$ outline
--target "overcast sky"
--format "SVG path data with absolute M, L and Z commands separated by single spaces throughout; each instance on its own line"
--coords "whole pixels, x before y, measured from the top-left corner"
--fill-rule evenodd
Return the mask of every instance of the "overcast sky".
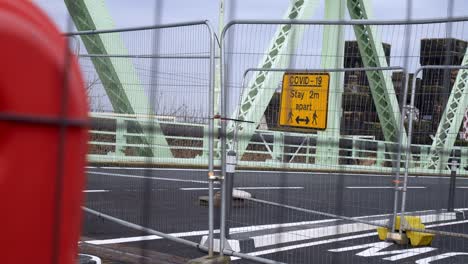
M 219 0 L 105 0 L 107 6 L 117 28 L 154 25 L 156 22 L 169 23 L 199 20 L 209 20 L 217 29 L 219 12 Z M 406 18 L 408 4 L 412 3 L 411 19 L 430 18 L 442 18 L 448 16 L 448 5 L 451 0 L 370 0 L 373 4 L 373 19 L 386 20 Z M 291 0 L 225 0 L 226 8 L 225 23 L 233 19 L 281 19 L 286 11 Z M 181 86 L 178 75 L 183 74 L 191 77 L 190 82 L 197 76 L 199 82 L 206 83 L 208 79 L 202 70 L 208 70 L 197 61 L 191 61 L 192 64 L 186 63 L 182 66 L 178 64 L 170 64 L 164 65 L 164 72 L 156 73 L 160 82 L 168 85 L 167 90 L 174 90 L 176 86 Z M 264 50 L 274 31 L 263 30 L 249 42 L 241 38 L 241 42 L 249 46 L 251 52 L 255 51 L 260 55 L 242 59 L 246 64 L 238 67 L 240 77 L 245 68 L 255 67 L 261 58 L 261 54 Z M 66 31 L 66 27 L 69 16 L 63 0 L 33 0 L 49 14 L 62 31 Z M 383 41 L 392 45 L 392 66 L 401 65 L 401 57 L 404 53 L 403 48 L 402 27 L 398 32 L 398 27 L 389 27 L 380 32 Z M 413 32 L 411 51 L 409 55 L 416 55 L 413 64 L 408 66 L 414 68 L 418 66 L 419 42 L 417 38 L 428 37 L 443 37 L 445 26 L 429 26 L 419 28 L 418 32 Z M 307 44 L 301 51 L 300 47 L 297 53 L 320 55 L 321 41 L 309 34 Z M 468 0 L 453 0 L 453 16 L 468 16 Z M 142 83 L 149 83 L 148 79 L 151 74 L 149 66 L 140 61 L 134 62 Z M 324 3 L 330 0 L 322 0 L 318 8 L 309 19 L 324 19 Z M 314 61 L 309 58 L 304 58 L 305 62 L 297 61 L 297 67 L 316 67 L 320 65 L 320 61 Z M 454 29 L 455 37 L 466 39 L 466 30 L 463 23 Z M 128 47 L 130 53 L 143 54 L 147 51 L 138 45 L 142 50 L 135 51 Z M 94 72 L 90 63 L 88 68 L 83 68 L 84 75 Z M 243 77 L 234 78 L 239 87 Z M 348 32 L 344 39 L 350 39 L 350 32 Z M 236 58 L 232 58 L 232 65 L 236 65 Z M 97 93 L 104 94 L 104 90 L 100 89 Z M 162 10 L 156 11 L 156 6 L 160 6 Z M 185 89 L 189 86 L 183 86 L 179 89 Z M 187 97 L 188 102 L 194 97 Z M 110 106 L 107 101 L 103 105 Z M 156 14 L 161 14 L 158 20 Z M 243 50 L 242 44 L 238 49 Z M 164 92 L 165 87 L 159 90 Z M 231 76 L 237 76 L 233 72 Z M 173 104 L 177 107 L 181 104 Z M 275 27 L 265 27 L 270 29 Z
M 219 0 L 105 0 L 117 27 L 143 26 L 155 24 L 155 7 L 158 1 L 162 6 L 161 19 L 162 23 L 209 19 L 216 26 L 218 22 L 219 4 Z M 447 6 L 449 1 L 453 1 L 454 5 L 454 16 L 468 16 L 468 7 L 467 0 L 377 0 L 373 0 L 375 19 L 401 19 L 405 18 L 407 5 L 411 2 L 413 7 L 412 18 L 422 18 L 447 17 Z M 282 17 L 290 1 L 291 0 L 225 0 L 227 8 L 232 7 L 226 19 L 278 19 Z M 32 0 L 47 12 L 59 26 L 62 30 L 65 29 L 68 14 L 63 0 Z M 325 0 L 323 0 L 318 10 L 311 19 L 319 19 L 323 18 L 323 8 Z

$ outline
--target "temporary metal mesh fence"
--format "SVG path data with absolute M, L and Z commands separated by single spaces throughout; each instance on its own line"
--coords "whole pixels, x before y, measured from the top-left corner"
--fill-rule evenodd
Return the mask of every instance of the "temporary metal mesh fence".
M 91 32 L 87 34 L 81 34 L 80 59 L 83 72 L 87 80 L 87 85 L 93 117 L 99 127 L 93 128 L 90 155 L 91 160 L 97 162 L 122 162 L 126 160 L 145 162 L 145 157 L 152 156 L 161 159 L 159 164 L 172 158 L 193 158 L 207 155 L 207 145 L 203 146 L 203 127 L 208 125 L 210 69 L 211 36 L 205 24 L 201 23 L 195 25 L 154 29 L 148 28 L 121 32 L 115 31 L 98 34 Z M 142 130 L 153 121 L 156 131 L 150 136 Z M 148 141 L 154 141 L 152 146 L 148 146 Z
M 137 262 L 154 257 L 159 260 L 169 256 L 160 253 L 163 246 L 166 254 L 181 255 L 180 251 L 189 251 L 183 257 L 204 255 L 193 247 L 207 251 L 209 244 L 199 245 L 199 235 L 208 235 L 213 228 L 213 209 L 208 207 L 208 198 L 199 200 L 200 190 L 207 190 L 214 185 L 207 175 L 213 174 L 213 146 L 214 128 L 213 113 L 215 38 L 210 26 L 206 21 L 188 23 L 139 28 L 71 33 L 69 36 L 79 37 L 79 57 L 82 71 L 87 81 L 87 90 L 90 99 L 92 124 L 89 147 L 85 211 L 82 250 L 89 251 L 98 250 L 99 254 L 105 255 L 112 251 L 122 253 Z M 119 246 L 115 244 L 135 242 L 133 246 Z M 193 169 L 185 171 L 181 169 L 188 166 Z M 126 237 L 120 240 L 110 239 L 116 237 Z M 168 165 L 179 169 L 167 169 Z M 210 192 L 211 200 L 214 192 Z
M 457 251 L 466 244 L 463 213 L 447 212 L 449 173 L 448 162 L 441 157 L 438 168 L 427 167 L 430 160 L 419 151 L 423 143 L 429 147 L 433 141 L 428 134 L 444 139 L 437 130 L 442 116 L 431 113 L 436 122 L 422 122 L 425 126 L 415 125 L 408 138 L 409 120 L 419 121 L 421 111 L 436 111 L 438 103 L 416 103 L 429 99 L 441 101 L 445 94 L 421 89 L 421 81 L 413 80 L 420 65 L 443 64 L 461 65 L 466 47 L 464 40 L 466 19 L 454 21 L 423 21 L 411 23 L 359 21 L 352 22 L 262 21 L 234 21 L 226 27 L 221 38 L 223 69 L 225 115 L 234 120 L 226 123 L 227 149 L 237 153 L 237 168 L 255 168 L 255 171 L 226 171 L 227 205 L 225 232 L 231 245 L 249 254 L 287 263 L 376 263 L 416 256 L 413 260 L 429 261 L 427 255 L 420 255 L 439 248 L 443 252 Z M 283 73 L 301 72 L 330 72 L 327 130 L 321 131 L 284 127 L 279 124 L 282 97 Z M 375 230 L 377 226 L 387 226 L 388 230 L 407 230 L 412 244 L 392 247 L 392 243 L 380 241 Z M 416 232 L 425 226 L 455 230 L 433 239 L 435 247 L 423 246 L 416 241 L 430 237 Z M 410 226 L 393 222 L 395 214 L 402 212 L 409 216 L 419 216 L 421 221 Z M 443 61 L 448 59 L 435 43 L 459 43 L 453 46 L 460 53 L 448 52 L 459 60 Z M 464 160 L 463 147 L 456 141 L 454 149 L 448 144 L 437 149 L 441 155 L 449 149 L 459 150 L 456 156 Z M 446 71 L 432 69 L 435 73 L 422 82 L 444 83 L 438 79 Z M 405 71 L 392 69 L 388 70 L 370 71 L 370 67 L 402 67 Z M 454 109 L 453 100 L 447 103 L 451 91 L 446 88 L 445 103 Z M 293 116 L 290 121 L 300 123 L 306 116 Z M 463 196 L 458 198 L 457 208 L 463 212 Z M 455 95 L 459 105 L 467 104 L 459 95 Z M 357 249 L 362 249 L 358 255 L 374 258 L 355 258 Z M 458 136 L 460 128 L 459 124 L 451 133 Z M 341 68 L 359 68 L 354 70 L 335 72 Z M 436 260 L 456 255 L 432 256 Z M 232 202 L 229 196 L 231 185 L 234 189 Z M 463 117 L 464 108 L 457 115 L 457 120 Z M 404 96 L 404 88 L 414 92 Z M 462 175 L 467 173 L 458 167 L 457 172 Z M 438 177 L 419 176 L 422 174 L 431 174 Z M 464 90 L 464 80 L 458 83 Z M 303 96 L 295 92 L 290 97 Z M 423 95 L 418 99 L 418 90 Z M 447 130 L 452 123 L 442 128 Z M 453 236 L 458 236 L 455 244 Z M 445 117 L 452 118 L 449 112 Z M 371 171 L 375 173 L 359 174 Z
M 79 37 L 79 55 L 93 109 L 89 159 L 86 211 L 83 245 L 99 245 L 101 250 L 108 249 L 131 253 L 143 248 L 137 255 L 146 257 L 161 248 L 167 253 L 188 258 L 203 255 L 193 249 L 181 247 L 179 243 L 204 250 L 210 248 L 209 226 L 219 225 L 213 244 L 240 263 L 248 263 L 252 260 L 268 263 L 374 263 L 389 260 L 425 260 L 423 254 L 438 248 L 443 252 L 458 251 L 465 245 L 464 201 L 462 180 L 450 185 L 450 161 L 458 160 L 457 176 L 466 176 L 466 143 L 457 140 L 453 148 L 439 131 L 441 120 L 454 117 L 443 113 L 446 105 L 459 110 L 453 103 L 466 106 L 466 96 L 450 96 L 450 88 L 458 83 L 463 90 L 465 81 L 439 81 L 449 71 L 426 67 L 423 71 L 422 80 L 418 80 L 418 67 L 435 64 L 464 64 L 466 20 L 462 19 L 409 22 L 343 21 L 237 21 L 227 25 L 220 39 L 221 97 L 215 98 L 214 85 L 215 39 L 209 26 L 202 22 L 145 28 L 70 34 Z M 326 73 L 329 77 L 328 107 L 325 131 L 280 125 L 281 97 L 283 75 L 298 73 Z M 434 239 L 433 247 L 398 246 L 378 239 L 375 228 L 386 227 L 390 230 L 395 226 L 396 230 L 450 230 Z M 403 211 L 406 215 L 420 216 L 422 223 L 402 227 L 393 221 L 395 214 Z M 290 116 L 289 124 L 320 122 L 324 114 L 300 116 L 300 109 Z M 436 43 L 453 43 L 444 47 L 458 60 L 446 61 Z M 461 213 L 448 212 L 449 188 L 456 189 L 453 208 Z M 459 128 L 452 129 L 451 120 L 445 137 L 451 138 L 460 132 Z M 201 197 L 213 193 L 213 185 L 222 191 L 213 199 Z M 209 200 L 220 209 L 214 212 L 206 207 Z M 433 138 L 443 140 L 432 149 Z M 305 104 L 301 109 L 315 109 L 312 105 Z M 214 165 L 221 165 L 221 172 L 214 171 Z M 308 96 L 296 92 L 289 97 Z M 217 175 L 225 178 L 214 184 Z M 116 243 L 126 242 L 126 246 L 116 247 Z M 220 119 L 215 130 L 214 119 Z M 230 247 L 224 245 L 224 234 Z
M 468 168 L 466 164 L 466 144 L 460 136 L 460 129 L 464 115 L 468 92 L 466 88 L 466 81 L 468 74 L 466 64 L 466 45 L 459 40 L 449 39 L 441 41 L 431 42 L 432 46 L 442 49 L 450 64 L 461 64 L 461 66 L 441 65 L 424 65 L 416 70 L 414 76 L 418 77 L 421 72 L 424 80 L 414 79 L 408 119 L 412 121 L 407 125 L 415 131 L 410 131 L 412 140 L 419 144 L 412 145 L 411 151 L 413 159 L 409 160 L 407 164 L 409 171 L 417 167 L 422 167 L 428 170 L 438 170 L 440 173 L 439 177 L 428 177 L 413 175 L 406 181 L 409 187 L 403 200 L 401 211 L 401 215 L 408 215 L 401 224 L 409 239 L 433 239 L 430 249 L 443 248 L 455 252 L 463 250 L 468 238 L 468 228 L 465 213 L 467 209 L 465 187 L 466 177 L 461 176 Z M 422 224 L 412 217 L 417 216 L 422 219 L 427 216 L 427 211 L 439 211 L 431 224 Z M 450 176 L 442 176 L 447 169 L 451 171 Z M 455 52 L 446 52 L 455 48 L 459 50 Z M 420 232 L 418 237 L 414 238 L 415 232 Z M 440 256 L 432 260 L 445 259 Z M 456 253 L 449 256 L 465 255 Z M 422 213 L 409 213 L 417 210 Z M 438 122 L 437 126 L 431 122 Z M 432 108 L 426 105 L 432 104 Z M 452 45 L 457 41 L 457 45 Z

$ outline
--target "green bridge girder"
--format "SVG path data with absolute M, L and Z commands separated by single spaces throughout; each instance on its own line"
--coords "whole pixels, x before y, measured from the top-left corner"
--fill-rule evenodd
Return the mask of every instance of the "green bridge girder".
M 378 115 L 383 132 L 384 137 L 387 142 L 397 143 L 399 139 L 401 113 L 393 84 L 391 78 L 379 71 L 367 71 L 366 73 L 369 83 L 373 99 Z M 357 25 L 353 26 L 361 57 L 363 61 L 364 67 L 388 67 L 382 44 L 372 27 L 368 25 Z M 369 1 L 365 0 L 347 0 L 349 14 L 352 19 L 368 19 L 371 15 L 371 7 Z M 402 136 L 402 145 L 406 147 L 407 139 L 405 130 L 403 127 Z
M 273 89 L 261 89 L 265 87 L 275 87 L 280 80 L 281 74 L 266 71 L 264 72 L 256 72 L 243 95 L 241 103 L 236 118 L 255 122 L 254 124 L 242 123 L 237 125 L 238 133 L 243 135 L 238 144 L 239 157 L 241 157 L 262 117 L 266 107 L 274 92 Z M 365 73 L 368 77 L 373 98 L 382 126 L 383 133 L 386 141 L 396 143 L 398 139 L 400 130 L 400 119 L 401 115 L 393 84 L 390 78 L 379 71 Z M 329 128 L 323 132 L 319 132 L 319 139 L 317 147 L 317 162 L 332 165 L 338 164 L 338 141 L 340 130 L 341 97 L 343 78 L 341 73 L 336 73 L 331 76 L 330 91 L 330 102 L 333 106 L 329 110 Z M 356 38 L 365 67 L 387 67 L 383 47 L 371 26 L 360 26 L 354 26 Z M 286 66 L 289 58 L 279 58 L 282 51 L 288 49 L 288 45 L 294 45 L 291 35 L 291 26 L 281 25 L 278 30 L 269 48 L 266 57 L 259 63 L 259 68 L 280 68 Z M 330 50 L 329 54 L 342 55 L 342 49 L 344 48 L 343 29 L 335 30 L 335 35 L 324 26 L 324 45 Z M 347 5 L 350 16 L 354 19 L 368 19 L 371 7 L 367 0 L 347 0 Z M 303 1 L 299 0 L 293 2 L 286 15 L 286 19 L 294 19 L 307 18 L 308 12 L 301 13 L 308 4 L 311 8 L 318 5 L 318 1 Z M 342 0 L 325 1 L 325 15 L 327 19 L 344 19 Z M 322 60 L 321 66 L 325 68 L 342 67 L 343 60 Z M 403 127 L 402 144 L 406 145 L 407 140 L 406 133 Z M 228 135 L 232 135 L 234 128 L 234 123 L 228 126 Z M 302 32 L 296 32 L 296 39 L 300 39 Z M 281 144 L 275 144 L 274 149 L 278 148 Z
M 463 121 L 465 110 L 468 105 L 468 70 L 462 69 L 458 71 L 457 76 L 448 101 L 438 127 L 437 131 L 430 149 L 427 167 L 429 169 L 434 169 L 441 170 L 445 169 L 443 165 L 447 163 L 457 137 L 460 128 Z M 468 50 L 467 48 L 461 66 L 468 66 Z
M 149 114 L 150 109 L 149 100 L 146 95 L 130 58 L 92 57 L 91 60 L 100 79 L 115 112 L 125 114 L 136 114 L 135 122 L 137 131 L 146 135 L 145 137 L 135 139 L 142 144 L 150 144 L 154 147 L 149 147 L 143 151 L 142 155 L 154 157 L 173 157 L 169 148 L 158 148 L 158 146 L 169 146 L 158 123 L 152 121 L 149 117 L 144 117 Z M 64 0 L 64 1 L 78 31 L 108 29 L 114 28 L 114 23 L 106 7 L 104 0 Z M 119 33 L 112 33 L 110 34 L 93 34 L 80 36 L 89 54 L 109 55 L 113 54 L 128 55 L 128 52 Z M 147 128 L 150 123 L 154 130 L 150 134 Z
M 251 81 L 242 93 L 241 104 L 234 114 L 236 119 L 251 121 L 255 123 L 249 123 L 241 122 L 236 125 L 231 122 L 228 124 L 227 131 L 229 140 L 233 138 L 234 128 L 243 136 L 238 141 L 238 156 L 241 157 L 245 151 L 251 138 L 260 122 L 269 103 L 276 90 L 271 87 L 276 87 L 282 78 L 282 73 L 267 71 L 262 72 L 254 72 Z M 277 30 L 267 50 L 267 53 L 259 64 L 259 68 L 263 68 L 267 69 L 288 67 L 291 55 L 283 55 L 290 49 L 296 48 L 290 45 L 296 45 L 302 37 L 303 33 L 301 29 L 295 29 L 290 25 L 280 25 Z M 285 19 L 304 19 L 310 17 L 318 5 L 319 0 L 294 0 L 291 3 L 285 15 Z M 275 153 L 279 146 L 274 146 Z

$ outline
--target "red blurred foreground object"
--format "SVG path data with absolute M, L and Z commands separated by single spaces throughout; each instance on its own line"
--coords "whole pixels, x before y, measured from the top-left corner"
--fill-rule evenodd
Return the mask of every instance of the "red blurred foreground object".
M 46 15 L 29 1 L 9 0 L 0 0 L 0 162 L 0 257 L 2 263 L 49 263 L 71 264 L 75 262 L 80 231 L 82 194 L 84 179 L 85 156 L 87 151 L 87 103 L 83 83 L 77 62 L 68 50 L 67 42 Z

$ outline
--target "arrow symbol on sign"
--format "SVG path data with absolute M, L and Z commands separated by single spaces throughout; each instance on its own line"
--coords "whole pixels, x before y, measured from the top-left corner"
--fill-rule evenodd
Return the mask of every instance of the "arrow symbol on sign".
M 307 115 L 306 118 L 303 119 L 298 116 L 296 118 L 296 123 L 299 124 L 301 122 L 305 122 L 305 124 L 308 124 L 310 120 Z

